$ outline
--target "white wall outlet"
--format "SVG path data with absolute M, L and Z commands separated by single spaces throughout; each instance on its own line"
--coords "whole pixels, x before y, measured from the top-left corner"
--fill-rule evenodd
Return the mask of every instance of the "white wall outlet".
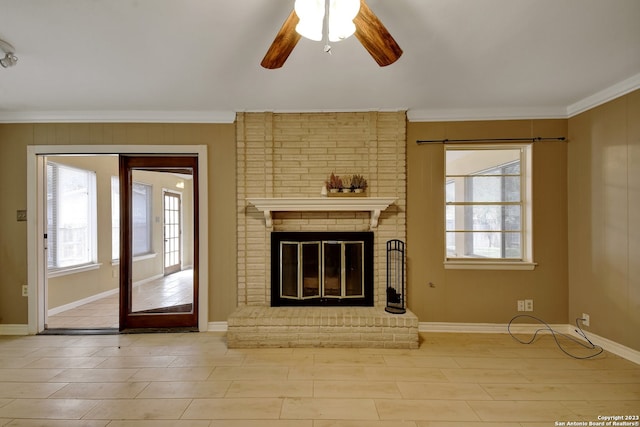
M 530 312 L 534 311 L 533 306 L 533 300 L 531 299 L 526 299 L 528 300 L 524 300 L 524 302 L 525 308 L 524 306 L 525 311 Z
M 590 318 L 589 314 L 585 313 L 583 313 L 582 316 L 582 325 L 587 326 L 587 327 L 590 326 Z
M 22 285 L 22 296 L 24 297 L 28 297 L 28 285 Z
M 524 312 L 525 310 L 525 304 L 524 300 L 518 300 L 517 303 L 517 311 L 520 312 Z

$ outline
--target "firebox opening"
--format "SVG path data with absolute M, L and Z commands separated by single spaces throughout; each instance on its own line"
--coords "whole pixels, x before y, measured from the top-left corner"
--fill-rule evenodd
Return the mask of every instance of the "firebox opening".
M 272 232 L 271 237 L 272 282 L 271 291 L 271 306 L 373 306 L 373 232 Z

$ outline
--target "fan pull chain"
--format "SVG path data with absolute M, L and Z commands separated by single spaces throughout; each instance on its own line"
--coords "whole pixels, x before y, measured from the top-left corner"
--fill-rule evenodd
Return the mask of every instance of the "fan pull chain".
M 331 54 L 331 46 L 329 42 L 329 16 L 330 6 L 331 0 L 325 0 L 325 14 L 323 23 L 324 43 L 324 47 L 323 49 L 325 53 Z

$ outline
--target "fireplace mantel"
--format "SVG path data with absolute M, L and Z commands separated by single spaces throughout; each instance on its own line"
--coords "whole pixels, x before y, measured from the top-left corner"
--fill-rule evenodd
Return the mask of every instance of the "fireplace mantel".
M 377 228 L 380 213 L 386 209 L 395 202 L 396 198 L 374 197 L 317 197 L 315 198 L 246 198 L 247 202 L 254 206 L 264 214 L 266 227 L 272 228 L 272 212 L 313 211 L 322 211 L 326 212 L 335 211 L 369 211 L 371 215 L 370 229 Z

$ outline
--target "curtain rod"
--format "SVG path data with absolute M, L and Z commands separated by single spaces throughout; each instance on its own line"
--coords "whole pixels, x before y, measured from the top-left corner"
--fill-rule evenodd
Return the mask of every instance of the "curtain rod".
M 521 142 L 526 141 L 530 142 L 551 141 L 564 141 L 567 139 L 564 137 L 535 137 L 531 138 L 494 138 L 472 139 L 448 139 L 426 140 L 417 140 L 416 143 L 419 144 L 452 143 L 462 143 L 485 142 Z

